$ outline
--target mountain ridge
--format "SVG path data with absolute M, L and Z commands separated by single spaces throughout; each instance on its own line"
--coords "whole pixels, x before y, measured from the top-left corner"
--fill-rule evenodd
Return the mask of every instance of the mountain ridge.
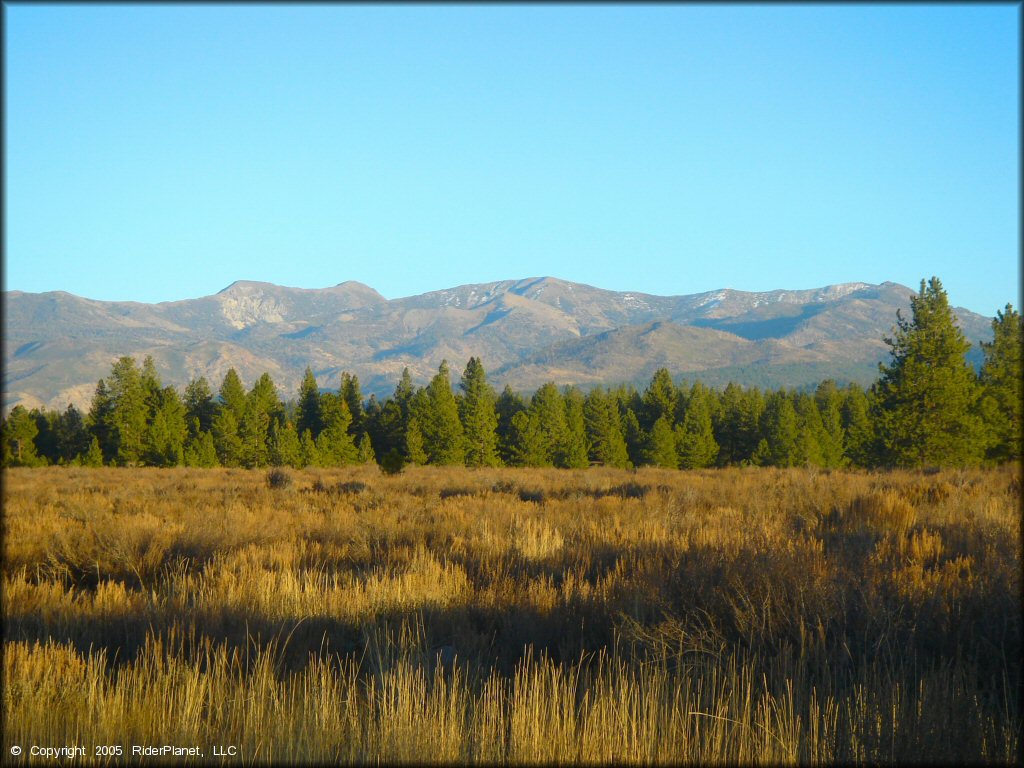
M 358 374 L 365 394 L 389 395 L 405 366 L 421 384 L 435 372 L 442 358 L 448 359 L 455 379 L 470 356 L 480 357 L 498 389 L 506 383 L 527 391 L 551 379 L 558 384 L 643 383 L 657 367 L 666 367 L 676 376 L 716 383 L 729 374 L 743 383 L 809 384 L 831 369 L 843 380 L 871 381 L 888 350 L 882 338 L 891 334 L 899 307 L 906 311 L 914 291 L 897 283 L 839 283 L 811 289 L 750 292 L 728 289 L 673 296 L 609 290 L 548 276 L 463 285 L 389 300 L 370 286 L 351 280 L 323 288 L 300 288 L 239 279 L 212 295 L 160 303 L 98 301 L 62 291 L 39 293 L 4 291 L 4 411 L 15 405 L 87 408 L 93 387 L 119 355 L 153 356 L 164 382 L 182 387 L 194 376 L 205 375 L 215 390 L 229 367 L 235 367 L 248 385 L 264 372 L 270 373 L 285 399 L 293 397 L 306 365 L 312 367 L 322 388 L 336 388 L 342 371 Z M 956 307 L 959 323 L 972 343 L 991 337 L 990 318 Z

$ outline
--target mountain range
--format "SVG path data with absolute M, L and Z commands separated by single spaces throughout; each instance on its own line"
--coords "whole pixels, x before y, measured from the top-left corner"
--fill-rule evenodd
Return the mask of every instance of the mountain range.
M 215 390 L 232 366 L 247 386 L 268 371 L 285 399 L 294 397 L 306 366 L 311 366 L 322 389 L 337 388 L 343 370 L 358 375 L 365 394 L 390 395 L 405 366 L 423 384 L 447 358 L 456 382 L 469 356 L 480 356 L 492 384 L 528 392 L 549 380 L 560 384 L 645 384 L 657 368 L 666 367 L 674 376 L 720 386 L 730 381 L 761 386 L 807 386 L 826 378 L 868 384 L 877 376 L 877 363 L 889 355 L 883 338 L 892 334 L 899 308 L 908 316 L 912 289 L 895 283 L 846 283 L 817 289 L 746 292 L 728 289 L 683 296 L 662 296 L 607 290 L 547 277 L 462 286 L 389 301 L 367 285 L 352 281 L 321 289 L 303 289 L 239 280 L 212 296 L 156 304 L 96 301 L 64 292 L 4 292 L 3 406 L 64 408 L 70 402 L 86 410 L 96 384 L 120 355 L 152 356 L 164 383 L 182 387 L 193 377 L 205 375 Z M 971 343 L 991 339 L 990 318 L 956 307 L 958 323 Z M 977 345 L 970 357 L 981 360 Z

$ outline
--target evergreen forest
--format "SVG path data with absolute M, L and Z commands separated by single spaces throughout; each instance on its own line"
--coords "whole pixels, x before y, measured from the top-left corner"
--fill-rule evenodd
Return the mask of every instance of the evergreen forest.
M 389 398 L 363 397 L 357 376 L 345 373 L 339 391 L 321 391 L 309 367 L 295 399 L 286 402 L 267 372 L 247 389 L 234 369 L 228 371 L 216 392 L 206 378 L 193 379 L 182 392 L 163 384 L 151 358 L 120 357 L 97 385 L 87 414 L 70 405 L 63 412 L 15 407 L 3 420 L 3 466 L 76 465 L 238 467 L 335 467 L 376 461 L 386 473 L 396 473 L 408 464 L 582 468 L 595 464 L 623 468 L 650 466 L 687 469 L 730 466 L 903 467 L 979 466 L 1021 458 L 1022 320 L 1010 303 L 993 320 L 993 341 L 983 344 L 984 362 L 978 372 L 965 358 L 971 346 L 957 326 L 941 281 L 933 276 L 911 300 L 911 317 L 898 316 L 889 345 L 891 359 L 879 365 L 879 377 L 870 388 L 824 380 L 812 391 L 745 387 L 732 383 L 719 391 L 697 381 L 677 383 L 667 368 L 659 369 L 643 391 L 631 386 L 596 387 L 588 391 L 547 383 L 528 396 L 506 387 L 499 393 L 488 383 L 483 361 L 471 357 L 456 384 L 446 360 L 427 386 L 416 387 L 407 368 Z

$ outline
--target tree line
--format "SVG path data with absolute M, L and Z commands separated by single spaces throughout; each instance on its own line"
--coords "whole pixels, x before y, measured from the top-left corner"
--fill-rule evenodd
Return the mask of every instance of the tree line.
M 506 386 L 499 395 L 489 384 L 481 360 L 470 357 L 455 391 L 446 360 L 427 386 L 416 387 L 406 368 L 390 398 L 363 397 L 357 377 L 344 372 L 338 392 L 321 392 L 308 367 L 296 399 L 286 403 L 266 372 L 247 391 L 234 368 L 228 371 L 215 394 L 205 377 L 194 378 L 182 392 L 162 384 L 150 356 L 139 366 L 134 357 L 121 357 L 98 383 L 87 415 L 70 404 L 64 412 L 14 407 L 3 423 L 3 466 L 76 465 L 239 467 L 288 466 L 332 467 L 376 461 L 390 473 L 408 464 L 582 468 L 594 464 L 626 468 L 646 465 L 688 469 L 737 465 L 844 467 L 966 466 L 1015 460 L 1021 456 L 1021 317 L 1010 304 L 993 319 L 993 341 L 983 344 L 984 363 L 977 374 L 965 357 L 971 346 L 957 326 L 940 280 L 932 277 L 911 300 L 911 319 L 898 314 L 894 337 L 885 339 L 892 355 L 870 388 L 824 380 L 811 392 L 741 386 L 732 382 L 719 392 L 698 382 L 677 384 L 666 368 L 659 369 L 643 391 L 631 386 L 583 390 L 546 383 L 528 398 Z

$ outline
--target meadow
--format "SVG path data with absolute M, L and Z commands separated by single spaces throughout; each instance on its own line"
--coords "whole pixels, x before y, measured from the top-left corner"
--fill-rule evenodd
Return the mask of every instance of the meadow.
M 413 468 L 391 477 L 369 465 L 339 469 L 267 470 L 55 468 L 3 471 L 3 755 L 12 747 L 83 745 L 87 754 L 64 763 L 181 762 L 181 757 L 131 757 L 131 745 L 199 745 L 203 762 L 706 763 L 1015 763 L 1021 759 L 1021 469 L 878 472 L 756 468 L 693 471 Z M 121 745 L 129 754 L 96 756 L 100 745 Z M 213 757 L 217 744 L 237 751 Z

